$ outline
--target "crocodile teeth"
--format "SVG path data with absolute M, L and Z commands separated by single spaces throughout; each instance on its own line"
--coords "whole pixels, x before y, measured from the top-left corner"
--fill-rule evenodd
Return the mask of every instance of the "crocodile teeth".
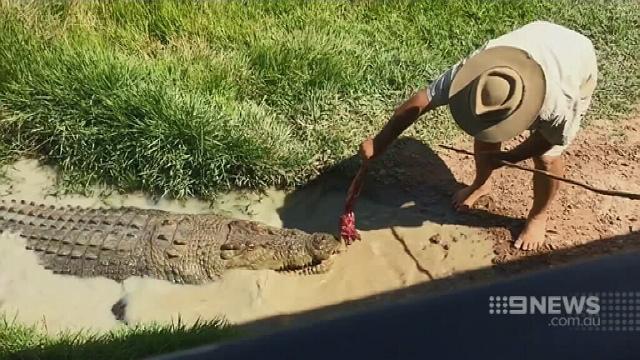
M 326 260 L 316 264 L 312 265 L 299 269 L 285 270 L 281 272 L 294 274 L 299 275 L 310 275 L 321 274 L 329 271 L 333 262 L 332 260 Z

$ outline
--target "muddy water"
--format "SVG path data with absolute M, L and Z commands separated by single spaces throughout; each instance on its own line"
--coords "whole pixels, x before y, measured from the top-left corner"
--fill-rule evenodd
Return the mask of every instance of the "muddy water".
M 489 266 L 492 258 L 492 244 L 472 229 L 454 225 L 443 225 L 426 221 L 416 214 L 362 198 L 358 203 L 358 226 L 368 230 L 361 232 L 363 239 L 336 258 L 331 271 L 322 275 L 300 276 L 266 271 L 229 270 L 220 281 L 200 286 L 176 285 L 152 279 L 131 278 L 120 284 L 104 278 L 84 279 L 55 275 L 39 266 L 35 254 L 24 249 L 24 241 L 16 234 L 4 233 L 0 239 L 0 312 L 23 323 L 36 323 L 46 325 L 46 330 L 53 332 L 63 329 L 85 328 L 100 330 L 123 326 L 111 313 L 111 306 L 122 297 L 127 301 L 126 319 L 129 324 L 174 321 L 179 317 L 185 322 L 222 317 L 236 323 L 338 303 L 450 275 L 456 272 Z M 93 206 L 133 206 L 191 213 L 217 212 L 240 218 L 249 218 L 275 226 L 299 227 L 308 230 L 331 231 L 335 226 L 344 195 L 344 188 L 318 188 L 293 196 L 271 190 L 264 194 L 227 194 L 213 205 L 195 200 L 183 202 L 167 201 L 153 202 L 139 194 L 109 196 L 105 199 L 73 195 L 57 197 L 47 196 L 55 180 L 54 171 L 40 166 L 34 161 L 26 160 L 17 163 L 9 172 L 12 183 L 0 187 L 1 197 L 30 200 L 51 204 Z M 379 224 L 408 224 L 402 226 Z

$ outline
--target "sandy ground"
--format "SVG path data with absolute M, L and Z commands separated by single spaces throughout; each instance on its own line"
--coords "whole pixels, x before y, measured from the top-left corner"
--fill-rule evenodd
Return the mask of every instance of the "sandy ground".
M 0 239 L 0 311 L 22 323 L 44 325 L 47 331 L 84 328 L 103 330 L 123 325 L 111 313 L 111 306 L 123 297 L 127 302 L 125 321 L 130 324 L 181 320 L 187 322 L 222 317 L 236 324 L 270 316 L 305 310 L 371 295 L 450 275 L 456 272 L 489 266 L 493 257 L 491 241 L 478 230 L 456 225 L 442 225 L 425 220 L 411 212 L 402 212 L 391 206 L 365 198 L 359 202 L 359 226 L 365 227 L 383 223 L 412 224 L 408 226 L 392 226 L 362 231 L 363 240 L 350 247 L 347 252 L 337 257 L 331 271 L 322 275 L 302 276 L 265 271 L 229 270 L 220 281 L 200 286 L 185 286 L 152 279 L 131 278 L 120 284 L 107 279 L 84 279 L 55 275 L 39 266 L 35 254 L 24 249 L 24 240 L 16 234 L 4 233 Z M 316 227 L 318 231 L 336 227 L 337 214 L 344 199 L 343 187 L 315 186 L 306 190 L 293 200 L 282 192 L 272 191 L 262 195 L 227 195 L 214 204 L 215 211 L 243 218 L 250 218 L 276 226 Z M 46 196 L 56 178 L 52 169 L 41 167 L 33 160 L 19 161 L 10 172 L 11 184 L 0 188 L 5 197 L 60 205 L 73 204 L 92 207 L 108 205 L 117 206 L 125 205 L 194 213 L 211 212 L 210 204 L 193 200 L 182 203 L 167 201 L 154 203 L 139 194 L 109 197 L 104 199 L 75 196 Z
M 558 198 L 551 207 L 546 238 L 546 247 L 537 251 L 535 255 L 543 255 L 559 249 L 582 248 L 595 248 L 596 240 L 623 236 L 635 240 L 640 239 L 640 201 L 619 197 L 601 196 L 578 187 L 564 184 L 561 188 Z M 578 180 L 599 188 L 640 193 L 640 117 L 614 124 L 602 122 L 591 124 L 587 131 L 582 131 L 574 143 L 566 152 L 566 177 Z M 513 220 L 505 222 L 504 226 L 490 228 L 495 243 L 496 257 L 494 262 L 503 263 L 533 255 L 517 250 L 511 246 L 513 239 L 521 229 L 532 202 L 532 191 L 531 174 L 511 169 L 501 169 L 494 180 L 494 192 L 478 207 L 498 216 Z M 473 170 L 467 157 L 449 153 L 444 155 L 444 159 L 457 177 L 468 183 L 473 176 Z M 466 143 L 464 147 L 472 150 L 472 144 Z M 593 255 L 601 254 L 603 249 L 597 249 Z M 529 160 L 525 165 L 534 166 Z

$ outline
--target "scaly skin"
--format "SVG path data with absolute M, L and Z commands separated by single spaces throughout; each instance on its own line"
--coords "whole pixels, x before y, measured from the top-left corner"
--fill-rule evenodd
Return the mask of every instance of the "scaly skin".
M 59 208 L 14 200 L 8 201 L 1 200 L 0 205 L 0 229 L 18 232 L 27 239 L 27 249 L 38 252 L 44 266 L 57 273 L 86 277 L 102 276 L 120 281 L 132 276 L 144 276 L 188 284 L 197 284 L 215 280 L 227 269 L 235 268 L 256 269 L 268 269 L 306 273 L 315 273 L 327 267 L 327 260 L 341 247 L 341 242 L 332 235 L 319 233 L 309 234 L 299 230 L 280 229 L 249 221 L 231 219 L 213 214 L 193 215 L 177 214 L 156 210 L 147 210 L 129 207 L 114 209 L 89 209 L 78 207 Z

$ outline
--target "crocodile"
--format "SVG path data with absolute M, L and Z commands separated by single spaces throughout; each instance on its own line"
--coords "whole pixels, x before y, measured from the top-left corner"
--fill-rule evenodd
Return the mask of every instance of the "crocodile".
M 0 200 L 0 229 L 18 233 L 26 239 L 26 248 L 38 253 L 41 265 L 55 273 L 84 277 L 106 277 L 120 282 L 131 276 L 150 277 L 182 284 L 199 284 L 217 280 L 228 269 L 265 269 L 311 274 L 328 270 L 333 256 L 342 248 L 342 241 L 334 235 L 323 233 L 307 233 L 301 230 L 276 228 L 258 222 L 234 219 L 214 214 L 179 214 L 159 210 L 130 207 L 108 208 L 59 207 L 16 200 Z

